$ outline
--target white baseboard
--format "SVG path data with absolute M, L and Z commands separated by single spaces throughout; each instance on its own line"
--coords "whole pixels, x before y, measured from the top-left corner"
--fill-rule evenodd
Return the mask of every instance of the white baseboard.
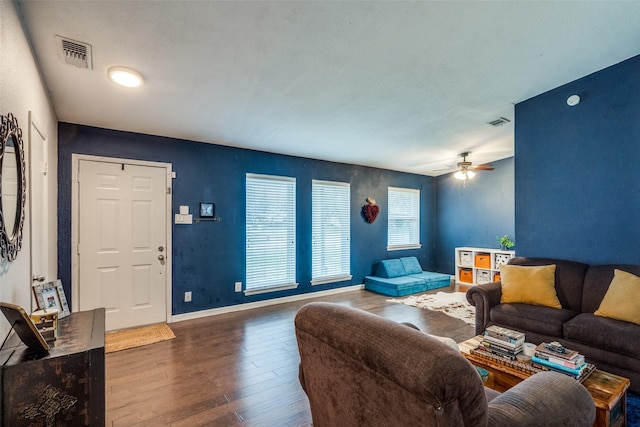
M 364 285 L 361 284 L 322 291 L 307 293 L 255 302 L 235 305 L 187 313 L 174 315 L 167 322 L 172 323 L 200 318 L 252 309 L 285 303 L 315 298 L 338 294 L 348 292 L 364 289 Z

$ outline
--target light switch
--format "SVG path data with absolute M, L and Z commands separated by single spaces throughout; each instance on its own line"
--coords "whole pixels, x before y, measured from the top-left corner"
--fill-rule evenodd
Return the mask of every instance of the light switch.
M 183 215 L 188 215 L 189 213 L 189 206 L 180 206 L 180 214 Z
M 192 224 L 193 222 L 193 215 L 191 214 L 185 215 L 179 214 L 175 214 L 174 221 L 175 224 Z

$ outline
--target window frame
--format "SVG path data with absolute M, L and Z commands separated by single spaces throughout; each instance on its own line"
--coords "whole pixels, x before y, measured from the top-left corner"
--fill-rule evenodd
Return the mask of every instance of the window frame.
M 282 176 L 247 173 L 245 180 L 245 277 L 244 292 L 245 296 L 297 288 L 298 284 L 296 280 L 296 243 L 297 239 L 296 232 L 296 178 Z M 273 220 L 269 215 L 258 210 L 269 206 L 265 205 L 254 206 L 250 203 L 256 203 L 261 198 L 272 203 L 272 209 L 279 209 L 274 215 L 285 215 L 286 223 L 280 228 L 273 227 L 268 230 L 262 230 L 264 236 L 271 240 L 274 231 L 284 232 L 286 236 L 285 248 L 279 253 L 271 254 L 272 258 L 284 255 L 287 262 L 284 268 L 276 271 L 283 273 L 284 280 L 264 281 L 260 284 L 250 283 L 257 277 L 267 277 L 261 273 L 255 273 L 260 270 L 258 264 L 250 266 L 251 259 L 261 261 L 259 251 L 252 252 L 250 240 L 261 237 L 255 227 L 260 219 Z M 268 193 L 268 184 L 283 191 L 284 195 L 276 200 L 273 193 Z M 253 187 L 251 186 L 262 181 L 262 186 Z M 251 215 L 261 215 L 251 219 Z M 282 207 L 285 202 L 290 204 Z M 261 255 L 265 257 L 266 252 Z M 263 252 L 266 247 L 262 247 Z M 264 246 L 265 242 L 261 242 Z
M 388 213 L 387 236 L 387 251 L 393 251 L 411 249 L 418 249 L 422 247 L 420 240 L 420 230 L 421 226 L 420 215 L 420 189 L 414 189 L 388 186 Z M 413 221 L 416 228 L 415 232 L 417 241 L 411 241 L 411 236 L 405 236 L 408 238 L 400 243 L 395 243 L 391 244 L 392 230 L 396 228 L 392 226 L 392 221 L 398 221 L 396 220 Z M 409 215 L 405 214 L 401 216 L 397 215 L 394 209 L 392 198 L 393 198 L 392 193 L 401 194 L 399 193 L 413 194 L 417 198 L 411 202 L 415 205 L 415 210 Z
M 312 191 L 311 240 L 312 249 L 311 266 L 311 285 L 317 285 L 345 281 L 350 281 L 353 277 L 351 273 L 351 218 L 350 183 L 321 180 L 312 180 Z M 328 253 L 321 248 L 325 247 L 318 240 L 327 241 L 327 229 L 323 228 L 319 230 L 315 226 L 324 224 L 328 218 L 339 221 L 341 226 L 339 239 L 340 243 L 340 266 L 332 270 L 339 270 L 334 274 L 316 275 L 318 264 L 325 265 L 323 261 L 317 261 L 316 255 L 325 258 Z M 346 189 L 346 194 L 339 194 L 345 204 L 337 207 L 334 203 L 336 198 L 329 200 L 320 198 L 324 192 L 340 188 Z M 327 215 L 327 211 L 319 211 L 317 207 L 330 204 L 332 209 L 328 212 L 334 212 L 338 209 L 342 209 L 339 215 Z M 347 257 L 346 264 L 344 258 L 345 251 Z M 346 224 L 346 236 L 343 228 Z

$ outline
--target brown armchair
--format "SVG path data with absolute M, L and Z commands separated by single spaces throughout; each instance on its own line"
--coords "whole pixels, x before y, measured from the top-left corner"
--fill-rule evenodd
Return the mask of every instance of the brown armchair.
M 567 376 L 550 372 L 536 374 L 503 394 L 484 388 L 477 372 L 469 362 L 458 352 L 435 339 L 417 330 L 366 312 L 341 305 L 326 303 L 311 303 L 302 307 L 296 316 L 295 325 L 301 360 L 299 371 L 300 382 L 309 399 L 314 427 L 353 426 L 554 426 L 591 426 L 595 417 L 595 408 L 592 398 L 583 386 Z

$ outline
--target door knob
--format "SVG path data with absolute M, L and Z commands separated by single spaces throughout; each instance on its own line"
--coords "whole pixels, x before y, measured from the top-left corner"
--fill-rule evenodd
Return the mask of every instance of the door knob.
M 35 274 L 32 278 L 33 281 L 36 282 L 44 282 L 45 280 L 45 276 L 43 275 L 39 275 L 35 276 Z
M 164 260 L 164 255 L 160 254 L 159 256 L 158 254 L 158 258 L 161 262 L 162 261 Z

